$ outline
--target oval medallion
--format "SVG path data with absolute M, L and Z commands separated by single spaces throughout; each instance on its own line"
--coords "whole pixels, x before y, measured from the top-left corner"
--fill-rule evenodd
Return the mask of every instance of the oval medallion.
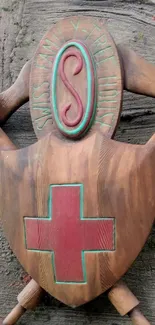
M 111 138 L 114 133 L 120 116 L 122 97 L 122 78 L 119 58 L 116 47 L 110 35 L 107 30 L 103 21 L 93 17 L 73 16 L 61 20 L 54 25 L 46 34 L 41 41 L 34 57 L 32 64 L 30 87 L 30 104 L 32 121 L 36 135 L 40 138 L 50 132 L 59 137 L 65 136 L 74 139 L 82 137 L 88 132 L 93 132 L 100 131 L 107 136 Z
M 95 104 L 95 83 L 93 63 L 92 64 L 91 58 L 85 46 L 79 42 L 74 41 L 70 42 L 67 42 L 59 51 L 57 55 L 53 66 L 52 85 L 52 100 L 53 112 L 56 123 L 59 130 L 65 135 L 69 137 L 75 138 L 83 135 L 90 127 L 94 117 L 96 105 Z M 86 78 L 87 89 L 81 89 L 81 95 L 75 88 L 81 87 L 80 80 L 80 74 Z M 65 69 L 65 65 L 67 61 L 72 75 L 74 84 L 78 85 L 74 87 L 69 80 L 67 73 L 69 70 Z M 63 101 L 64 94 L 68 91 L 70 94 L 70 101 L 65 105 L 66 97 L 65 95 L 65 101 Z M 81 73 L 83 69 L 87 69 L 83 74 Z M 75 68 L 73 64 L 75 60 Z M 74 61 L 69 59 L 74 58 Z

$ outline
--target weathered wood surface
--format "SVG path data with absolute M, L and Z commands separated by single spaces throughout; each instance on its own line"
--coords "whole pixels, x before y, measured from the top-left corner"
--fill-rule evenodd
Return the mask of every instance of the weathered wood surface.
M 123 85 L 122 78 L 122 71 L 117 48 L 104 23 L 99 21 L 96 17 L 80 16 L 71 16 L 58 21 L 45 35 L 39 44 L 37 51 L 32 62 L 32 66 L 30 82 L 30 98 L 31 116 L 35 133 L 38 139 L 49 132 L 56 134 L 62 134 L 73 139 L 80 137 L 91 127 L 91 133 L 99 130 L 108 137 L 111 137 L 115 130 L 119 120 L 122 100 Z M 82 48 L 88 61 L 83 58 L 81 61 Z M 64 41 L 74 38 L 74 48 L 72 43 Z M 94 109 L 97 111 L 92 123 Z M 57 57 L 53 62 L 53 57 L 57 52 Z M 87 66 L 87 62 L 89 62 L 90 67 L 90 73 Z M 52 46 L 49 54 L 49 42 Z M 113 85 L 113 87 L 108 85 L 106 80 Z M 105 53 L 106 59 L 101 56 Z M 90 105 L 88 103 L 87 96 L 89 97 Z M 85 115 L 88 110 L 88 119 Z M 56 113 L 56 105 L 58 108 L 58 113 Z M 98 44 L 97 40 L 103 40 Z M 83 120 L 80 120 L 83 112 Z M 67 45 L 67 49 L 61 54 L 64 50 Z M 79 121 L 83 121 L 83 126 Z M 96 99 L 96 105 L 93 104 Z M 91 77 L 87 77 L 89 73 Z M 70 85 L 74 85 L 73 89 Z
M 22 0 L 1 0 L 0 7 L 0 91 L 6 89 L 16 78 L 23 65 L 34 53 L 39 41 L 51 24 L 63 16 L 80 13 L 106 18 L 109 30 L 117 43 L 123 42 L 142 55 L 151 62 L 155 64 L 155 1 L 131 1 L 82 1 Z M 108 301 L 106 295 L 103 296 L 83 307 L 73 310 L 47 296 L 35 313 L 28 312 L 18 324 L 70 324 L 108 324 L 106 325 L 130 324 L 129 319 L 120 317 Z M 154 132 L 155 122 L 154 99 L 132 94 L 125 93 L 123 106 L 123 110 L 121 122 L 115 138 L 124 141 L 132 143 L 145 143 Z M 142 252 L 137 260 L 127 274 L 125 278 L 130 287 L 141 301 L 141 309 L 153 325 L 155 322 L 155 230 L 153 230 Z M 24 272 L 9 248 L 1 230 L 0 238 L 0 317 L 4 316 L 16 304 L 16 296 L 23 287 L 27 279 Z M 28 109 L 28 105 L 24 105 L 18 112 L 13 115 L 7 123 L 4 128 L 7 133 L 19 148 L 34 143 L 36 139 L 33 130 Z

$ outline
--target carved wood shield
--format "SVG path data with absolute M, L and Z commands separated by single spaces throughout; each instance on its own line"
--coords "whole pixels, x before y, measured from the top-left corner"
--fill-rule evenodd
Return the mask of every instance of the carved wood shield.
M 121 105 L 122 89 L 121 72 L 116 48 L 104 25 L 94 18 L 80 17 L 71 17 L 56 24 L 43 38 L 34 58 L 31 74 L 30 96 L 31 100 L 31 113 L 36 134 L 40 140 L 30 147 L 14 151 L 0 151 L 0 215 L 2 219 L 5 233 L 13 250 L 20 262 L 29 274 L 48 292 L 61 301 L 71 306 L 78 306 L 91 300 L 112 286 L 128 269 L 140 251 L 150 231 L 154 218 L 155 203 L 154 198 L 155 189 L 154 172 L 155 155 L 154 144 L 154 137 L 144 146 L 129 145 L 108 139 L 105 135 L 110 137 L 114 132 L 119 115 Z

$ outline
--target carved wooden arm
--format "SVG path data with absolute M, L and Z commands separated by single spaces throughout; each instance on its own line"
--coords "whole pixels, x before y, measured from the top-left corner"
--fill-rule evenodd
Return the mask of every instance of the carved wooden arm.
M 123 72 L 124 86 L 125 89 L 131 92 L 148 96 L 155 97 L 155 65 L 152 64 L 147 61 L 143 58 L 141 57 L 132 50 L 122 44 L 118 45 L 117 46 L 118 52 L 119 52 L 122 63 Z
M 151 64 L 146 60 L 138 55 L 132 50 L 126 46 L 120 43 L 117 47 L 120 57 L 122 65 L 124 89 L 125 89 L 131 92 L 148 96 L 155 97 L 155 65 Z M 29 83 L 31 67 L 31 60 L 25 64 L 18 77 L 15 83 L 8 89 L 0 94 L 0 124 L 4 123 L 18 108 L 29 100 Z
M 29 82 L 31 66 L 31 60 L 25 64 L 20 73 L 17 79 L 13 85 L 9 88 L 1 93 L 0 96 L 0 121 L 1 125 L 21 106 L 29 100 Z

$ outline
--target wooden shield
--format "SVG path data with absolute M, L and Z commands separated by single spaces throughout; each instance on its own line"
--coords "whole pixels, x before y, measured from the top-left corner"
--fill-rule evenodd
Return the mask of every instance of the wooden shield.
M 71 306 L 78 306 L 96 297 L 114 284 L 127 270 L 142 248 L 149 233 L 154 219 L 155 203 L 154 204 L 155 183 L 154 179 L 155 145 L 154 138 L 146 146 L 137 146 L 120 143 L 105 138 L 101 133 L 97 132 L 81 140 L 74 142 L 63 142 L 50 134 L 31 147 L 16 151 L 1 151 L 0 156 L 0 211 L 5 233 L 14 252 L 25 269 L 45 290 L 58 299 Z
M 126 272 L 141 250 L 150 231 L 154 218 L 155 204 L 154 200 L 155 186 L 154 174 L 155 156 L 155 142 L 154 137 L 144 146 L 129 145 L 108 139 L 105 135 L 110 137 L 114 132 L 120 112 L 122 93 L 121 73 L 118 55 L 115 46 L 104 25 L 95 19 L 83 17 L 71 17 L 58 23 L 46 35 L 41 42 L 34 59 L 31 74 L 31 111 L 34 127 L 38 138 L 45 136 L 35 144 L 25 149 L 10 151 L 0 151 L 0 216 L 2 220 L 5 233 L 12 249 L 27 272 L 49 293 L 64 303 L 74 307 L 87 302 L 94 298 L 109 288 Z

